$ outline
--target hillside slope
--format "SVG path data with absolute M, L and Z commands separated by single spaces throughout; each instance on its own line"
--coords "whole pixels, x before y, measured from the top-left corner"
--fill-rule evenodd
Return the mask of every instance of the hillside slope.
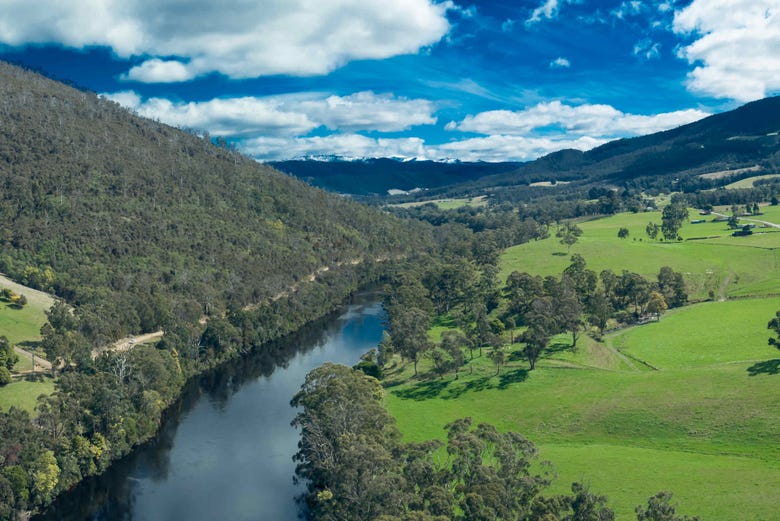
M 780 97 L 773 97 L 749 103 L 737 109 L 708 117 L 696 122 L 670 130 L 639 137 L 616 140 L 586 152 L 571 150 L 559 151 L 525 164 L 510 172 L 482 177 L 478 180 L 451 186 L 446 189 L 452 194 L 485 192 L 494 187 L 525 185 L 532 182 L 555 179 L 575 182 L 581 185 L 592 183 L 620 185 L 636 181 L 643 186 L 669 187 L 672 182 L 696 182 L 700 174 L 733 169 L 758 166 L 761 170 L 774 173 L 780 165 Z
M 23 283 L 54 292 L 69 301 L 88 322 L 84 332 L 94 342 L 157 329 L 173 320 L 193 323 L 205 313 L 239 308 L 271 299 L 324 266 L 352 266 L 358 261 L 388 258 L 423 244 L 422 234 L 388 215 L 314 188 L 205 139 L 132 114 L 112 102 L 4 63 L 0 65 L 0 270 Z

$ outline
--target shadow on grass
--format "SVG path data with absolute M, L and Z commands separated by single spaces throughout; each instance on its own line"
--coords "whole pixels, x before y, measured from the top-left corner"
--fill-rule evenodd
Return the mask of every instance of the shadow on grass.
M 418 401 L 421 401 L 437 397 L 445 388 L 449 385 L 450 381 L 440 380 L 432 380 L 424 382 L 420 382 L 413 387 L 391 392 L 402 399 L 410 399 Z
M 552 255 L 555 256 L 566 256 L 569 255 L 565 252 L 553 252 Z
M 37 349 L 41 344 L 41 341 L 38 341 L 27 340 L 19 342 L 16 345 L 24 349 L 29 351 L 33 349 Z
M 431 380 L 418 383 L 412 387 L 391 392 L 400 398 L 419 401 L 439 397 L 443 399 L 455 399 L 469 392 L 478 392 L 490 389 L 505 389 L 512 384 L 525 381 L 528 377 L 528 370 L 520 368 L 498 375 L 485 376 L 468 380 Z M 450 384 L 459 384 L 463 384 L 450 386 Z
M 573 351 L 577 350 L 572 345 L 572 344 L 566 341 L 554 341 L 553 343 L 549 344 L 544 353 L 546 357 L 547 356 L 552 355 L 566 351 Z
M 775 375 L 780 373 L 780 359 L 775 359 L 762 362 L 758 362 L 747 369 L 750 376 L 756 376 L 762 374 Z

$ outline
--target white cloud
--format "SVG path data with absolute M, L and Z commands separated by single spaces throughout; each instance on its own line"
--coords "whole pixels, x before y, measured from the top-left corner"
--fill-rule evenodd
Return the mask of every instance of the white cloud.
M 563 5 L 574 5 L 583 3 L 583 0 L 543 0 L 541 4 L 532 11 L 529 17 L 525 22 L 526 26 L 531 26 L 544 20 L 555 19 L 558 17 L 560 10 Z
M 192 79 L 196 76 L 183 63 L 176 61 L 165 61 L 158 59 L 152 59 L 144 62 L 140 65 L 132 68 L 125 74 L 122 75 L 122 79 L 148 83 L 166 83 L 187 81 Z
M 459 159 L 465 161 L 486 161 L 490 162 L 509 161 L 528 161 L 550 153 L 564 149 L 576 149 L 585 151 L 607 142 L 609 140 L 586 137 L 580 137 L 575 139 L 563 138 L 554 139 L 537 137 L 531 138 L 519 136 L 499 135 L 474 138 L 428 147 L 428 157 L 434 159 Z
M 258 135 L 289 136 L 305 134 L 320 126 L 350 132 L 362 130 L 371 130 L 387 132 L 404 130 L 416 125 L 435 124 L 434 104 L 428 100 L 399 98 L 389 94 L 379 95 L 369 92 L 362 92 L 343 97 L 312 94 L 294 94 L 266 97 L 219 98 L 201 102 L 174 102 L 161 98 L 152 98 L 144 100 L 134 92 L 127 91 L 103 95 L 142 115 L 179 127 L 203 129 L 216 136 L 247 136 Z
M 590 104 L 575 106 L 565 105 L 558 101 L 539 104 L 521 111 L 510 111 L 502 110 L 483 112 L 473 116 L 468 116 L 458 124 L 447 126 L 463 131 L 491 135 L 501 134 L 508 135 L 525 135 L 533 131 L 552 129 L 581 136 L 618 137 L 647 134 L 676 127 L 706 117 L 707 113 L 692 109 L 648 116 L 642 115 L 626 114 L 608 105 Z
M 282 160 L 296 158 L 337 156 L 346 158 L 389 157 L 426 159 L 427 155 L 423 140 L 419 138 L 376 139 L 356 134 L 336 134 L 322 137 L 278 138 L 262 137 L 246 140 L 240 145 L 243 151 L 262 161 Z
M 382 157 L 411 158 L 423 160 L 439 160 L 458 159 L 464 161 L 527 161 L 549 153 L 567 148 L 587 150 L 604 143 L 608 140 L 583 137 L 572 139 L 529 138 L 515 136 L 504 136 L 500 135 L 468 139 L 437 145 L 428 145 L 420 138 L 375 139 L 355 134 L 337 134 L 322 137 L 284 138 L 258 138 L 246 140 L 240 145 L 243 151 L 262 161 L 269 161 L 299 158 L 337 156 L 347 158 Z
M 557 17 L 558 13 L 558 0 L 544 0 L 543 3 L 533 10 L 530 16 L 526 21 L 527 26 L 528 25 L 540 22 L 543 19 L 551 19 Z
M 621 20 L 622 20 L 630 16 L 636 16 L 641 14 L 648 8 L 639 0 L 630 0 L 623 2 L 615 9 L 610 12 L 611 15 Z
M 696 67 L 688 75 L 688 88 L 693 92 L 720 98 L 729 98 L 741 101 L 748 101 L 758 99 L 780 90 L 780 5 L 774 0 L 694 0 L 689 6 L 675 13 L 673 30 L 680 35 L 691 35 L 695 38 L 693 42 L 680 48 L 679 54 Z
M 550 62 L 549 67 L 555 69 L 566 68 L 570 68 L 571 64 L 569 60 L 563 57 L 559 57 L 554 60 Z
M 401 54 L 417 53 L 420 48 L 437 43 L 450 30 L 445 11 L 454 7 L 452 1 L 414 0 L 332 0 L 319 2 L 310 0 L 234 0 L 230 3 L 199 0 L 176 2 L 152 0 L 27 0 L 0 3 L 0 42 L 13 46 L 29 44 L 58 43 L 69 47 L 108 46 L 120 57 L 145 56 L 150 58 L 128 72 L 125 78 L 148 82 L 182 81 L 212 72 L 218 72 L 233 78 L 245 78 L 276 74 L 303 75 L 325 74 L 355 59 L 381 59 Z
M 646 38 L 637 42 L 634 47 L 633 52 L 634 55 L 648 60 L 658 58 L 660 57 L 661 44 L 657 42 L 653 42 L 650 38 Z

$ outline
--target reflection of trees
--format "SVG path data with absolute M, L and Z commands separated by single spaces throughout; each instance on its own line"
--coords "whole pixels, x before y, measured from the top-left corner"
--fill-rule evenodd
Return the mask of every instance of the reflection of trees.
M 338 333 L 344 326 L 345 321 L 363 320 L 362 308 L 351 308 L 341 321 L 338 317 L 348 309 L 343 308 L 306 326 L 282 339 L 259 346 L 247 356 L 226 363 L 192 379 L 185 385 L 181 396 L 165 413 L 160 430 L 155 438 L 137 449 L 125 458 L 114 463 L 105 474 L 85 480 L 68 493 L 60 495 L 46 512 L 33 518 L 34 521 L 77 521 L 88 520 L 99 521 L 132 520 L 139 480 L 148 479 L 159 481 L 167 479 L 170 471 L 170 455 L 178 428 L 185 415 L 205 396 L 218 408 L 223 409 L 231 397 L 243 387 L 262 377 L 268 377 L 278 368 L 285 368 L 296 355 L 307 353 L 324 346 L 328 338 Z M 359 306 L 375 303 L 376 295 L 356 296 L 352 304 Z

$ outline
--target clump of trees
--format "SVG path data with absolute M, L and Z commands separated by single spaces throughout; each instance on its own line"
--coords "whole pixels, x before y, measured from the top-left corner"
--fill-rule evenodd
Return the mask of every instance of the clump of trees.
M 682 274 L 669 267 L 661 267 L 655 281 L 648 280 L 638 274 L 624 270 L 619 275 L 607 269 L 598 274 L 588 268 L 585 260 L 580 254 L 574 254 L 569 265 L 560 277 L 549 276 L 544 278 L 516 271 L 509 275 L 504 290 L 508 303 L 506 315 L 515 324 L 528 326 L 520 338 L 525 344 L 523 351 L 532 369 L 553 335 L 568 331 L 572 336 L 572 346 L 576 347 L 578 336 L 584 328 L 584 318 L 603 335 L 610 319 L 620 322 L 635 322 L 646 316 L 658 317 L 667 309 L 684 305 L 688 298 Z
M 379 382 L 360 371 L 330 363 L 311 371 L 291 403 L 301 409 L 292 423 L 301 431 L 295 477 L 306 485 L 301 497 L 309 518 L 315 521 L 451 521 L 505 521 L 521 519 L 545 521 L 614 520 L 614 514 L 608 506 L 606 496 L 595 494 L 583 483 L 573 483 L 570 494 L 549 494 L 545 491 L 551 481 L 550 466 L 539 463 L 535 445 L 516 432 L 500 432 L 489 424 L 474 424 L 470 418 L 459 419 L 446 426 L 446 443 L 437 440 L 404 444 L 392 418 L 382 405 L 383 390 Z M 663 492 L 649 499 L 647 506 L 637 506 L 637 520 L 694 521 L 677 515 L 669 493 Z M 446 456 L 440 457 L 442 447 Z

